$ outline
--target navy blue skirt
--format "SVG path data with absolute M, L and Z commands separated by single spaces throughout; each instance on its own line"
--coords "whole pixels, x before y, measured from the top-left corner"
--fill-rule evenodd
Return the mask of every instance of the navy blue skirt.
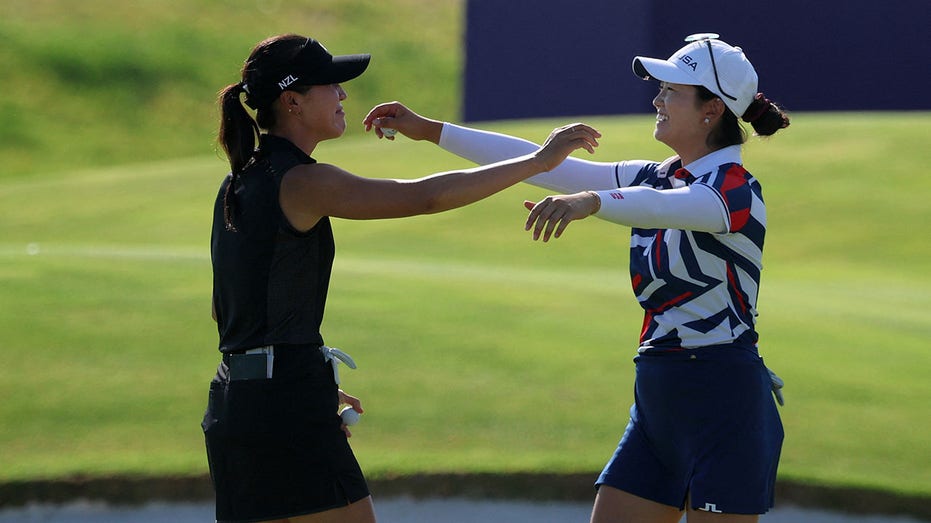
M 607 485 L 656 502 L 684 509 L 688 499 L 693 509 L 736 514 L 763 514 L 773 507 L 776 475 L 784 433 L 772 392 L 770 378 L 762 360 L 754 350 L 731 347 L 713 347 L 670 352 L 644 353 L 636 357 L 635 403 L 630 410 L 630 421 L 614 455 L 595 484 Z
M 273 378 L 268 379 L 230 380 L 227 362 L 221 363 L 210 385 L 208 404 L 202 425 L 205 435 L 209 467 L 216 494 L 216 518 L 218 522 L 248 522 L 292 517 L 342 507 L 367 497 L 369 490 L 358 463 L 341 428 L 341 420 L 337 412 L 339 400 L 331 366 L 316 347 L 275 347 Z

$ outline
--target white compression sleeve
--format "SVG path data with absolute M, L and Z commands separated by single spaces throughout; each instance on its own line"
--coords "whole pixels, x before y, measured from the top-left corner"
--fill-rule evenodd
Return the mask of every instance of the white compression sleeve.
M 499 133 L 468 128 L 448 123 L 444 123 L 439 142 L 440 147 L 456 155 L 482 165 L 534 153 L 540 146 L 530 141 Z M 561 165 L 548 172 L 542 173 L 526 180 L 527 183 L 559 192 L 570 193 L 586 190 L 597 190 L 615 188 L 621 185 L 616 177 L 617 163 L 594 162 L 575 158 L 568 158 Z
M 726 233 L 730 227 L 729 216 L 721 197 L 711 188 L 702 184 L 694 184 L 689 186 L 670 190 L 658 190 L 646 187 L 632 187 L 596 192 L 601 199 L 601 206 L 595 216 L 611 222 L 641 228 L 680 229 L 716 233 Z

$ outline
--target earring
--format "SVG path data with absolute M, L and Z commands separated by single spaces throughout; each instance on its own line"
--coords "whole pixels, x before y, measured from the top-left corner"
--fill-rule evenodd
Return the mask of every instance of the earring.
M 710 124 L 710 118 L 706 117 L 705 117 L 703 121 L 706 125 L 709 124 Z

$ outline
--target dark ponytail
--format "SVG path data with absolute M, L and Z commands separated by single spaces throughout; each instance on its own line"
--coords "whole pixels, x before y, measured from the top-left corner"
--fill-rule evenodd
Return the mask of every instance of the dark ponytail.
M 231 178 L 224 194 L 224 210 L 225 226 L 228 231 L 237 231 L 233 219 L 235 208 L 234 187 L 241 172 L 252 156 L 258 136 L 260 132 L 257 124 L 243 106 L 240 99 L 240 95 L 246 92 L 243 83 L 236 83 L 228 86 L 221 91 L 217 99 L 221 110 L 221 120 L 218 137 L 218 141 L 226 153 L 230 162 Z
M 221 110 L 221 119 L 218 140 L 229 158 L 231 171 L 235 173 L 243 168 L 252 155 L 259 132 L 259 127 L 241 103 L 240 95 L 246 92 L 242 83 L 237 83 L 226 87 L 219 93 L 218 100 Z
M 750 123 L 754 129 L 756 135 L 761 136 L 770 136 L 779 130 L 790 126 L 790 121 L 787 113 L 779 106 L 767 98 L 760 92 L 755 97 L 742 116 L 743 121 Z
M 770 136 L 780 129 L 789 126 L 789 118 L 786 112 L 770 100 L 764 97 L 762 93 L 758 93 L 742 116 L 742 120 L 751 124 L 757 136 Z M 733 145 L 739 145 L 745 143 L 747 139 L 747 135 L 738 118 L 730 109 L 726 109 L 722 115 L 721 121 L 709 134 L 707 141 L 709 147 L 715 150 Z M 698 84 L 697 89 L 699 103 L 719 97 L 704 86 Z

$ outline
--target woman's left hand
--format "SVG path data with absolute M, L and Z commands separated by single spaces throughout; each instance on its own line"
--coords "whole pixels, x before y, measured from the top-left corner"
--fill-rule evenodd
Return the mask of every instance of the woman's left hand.
M 555 238 L 559 238 L 571 221 L 586 218 L 598 210 L 600 206 L 600 200 L 598 195 L 589 191 L 568 195 L 549 196 L 537 203 L 525 200 L 524 205 L 530 212 L 525 223 L 525 230 L 533 230 L 533 240 L 539 240 L 542 232 L 544 242 L 548 241 L 551 235 Z
M 348 405 L 360 414 L 364 412 L 359 399 L 344 392 L 343 390 L 338 389 L 339 405 Z M 346 424 L 342 423 L 341 428 L 348 438 L 352 436 L 351 432 Z

